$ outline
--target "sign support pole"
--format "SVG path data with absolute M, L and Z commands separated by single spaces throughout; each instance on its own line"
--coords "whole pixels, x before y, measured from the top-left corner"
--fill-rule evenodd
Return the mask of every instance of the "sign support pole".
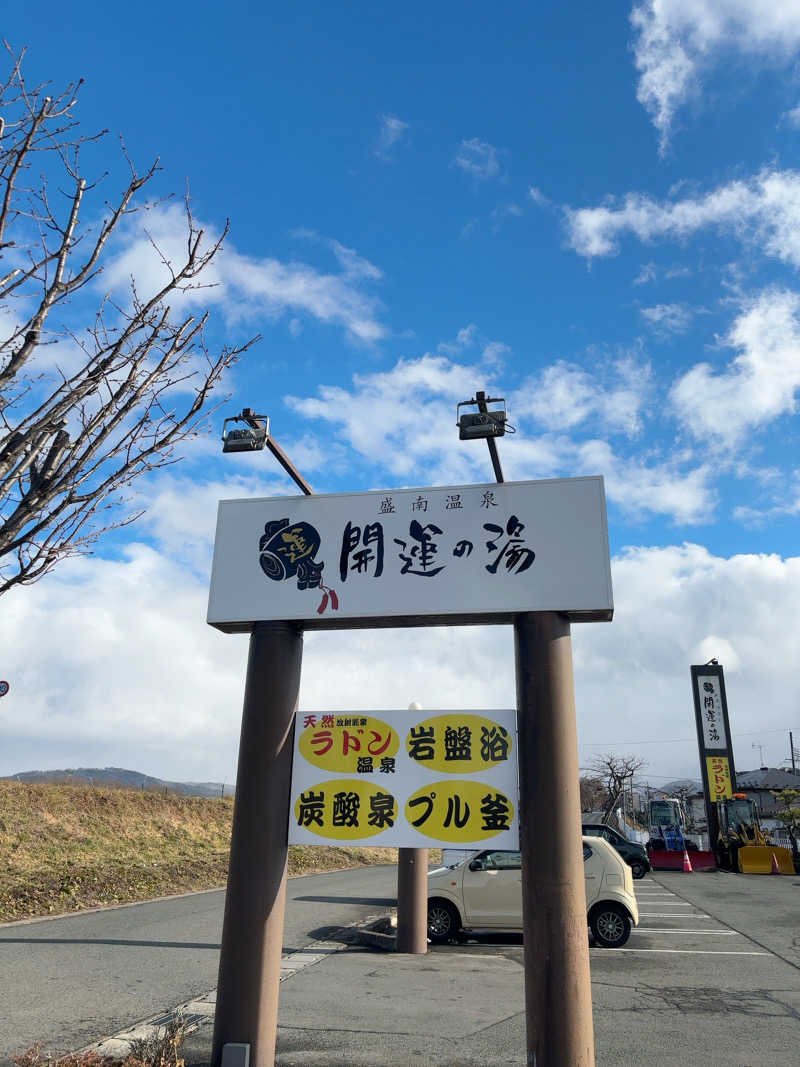
M 398 903 L 396 948 L 398 952 L 418 954 L 427 954 L 427 889 L 428 849 L 406 848 L 398 848 Z
M 593 1067 L 595 1060 L 579 791 L 579 773 L 570 630 L 570 623 L 564 615 L 548 612 L 520 614 L 514 625 L 518 718 L 518 741 L 526 1019 L 527 1023 L 527 1063 L 536 1067 Z
M 219 1067 L 226 1043 L 250 1045 L 250 1067 L 273 1067 L 275 1054 L 288 851 L 287 838 L 290 797 L 294 716 L 297 708 L 302 656 L 302 630 L 291 624 L 257 622 L 251 630 L 237 776 L 228 883 L 225 905 L 211 1063 Z

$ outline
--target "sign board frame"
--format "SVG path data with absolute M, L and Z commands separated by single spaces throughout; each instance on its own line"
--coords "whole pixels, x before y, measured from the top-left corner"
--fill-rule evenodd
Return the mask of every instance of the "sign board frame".
M 296 622 L 304 630 L 446 625 L 509 624 L 525 612 L 559 612 L 573 621 L 610 621 L 614 615 L 604 483 L 601 475 L 577 478 L 287 497 L 220 501 L 206 621 L 224 632 L 247 632 L 258 621 Z

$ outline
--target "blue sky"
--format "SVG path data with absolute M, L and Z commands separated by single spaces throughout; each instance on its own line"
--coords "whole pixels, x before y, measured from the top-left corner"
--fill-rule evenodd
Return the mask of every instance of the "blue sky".
M 144 0 L 133 19 L 91 2 L 69 11 L 53 4 L 7 13 L 2 31 L 13 47 L 28 46 L 27 77 L 61 84 L 83 75 L 79 114 L 84 127 L 113 132 L 86 160 L 115 191 L 123 177 L 116 133 L 140 166 L 162 157 L 157 192 L 191 190 L 193 210 L 211 234 L 232 222 L 213 288 L 195 296 L 212 311 L 211 344 L 264 335 L 230 375 L 228 414 L 246 405 L 271 414 L 273 433 L 319 492 L 492 480 L 486 449 L 457 442 L 454 405 L 481 387 L 505 396 L 518 433 L 500 443 L 507 478 L 605 475 L 617 610 L 614 624 L 574 628 L 581 761 L 607 749 L 643 755 L 652 781 L 696 773 L 688 666 L 715 656 L 725 665 L 739 768 L 755 766 L 760 742 L 771 765 L 788 756 L 788 729 L 800 730 L 800 687 L 794 670 L 800 589 L 797 389 L 800 385 L 800 130 L 800 0 L 666 0 L 536 9 L 521 4 L 353 5 L 152 5 Z M 0 707 L 0 773 L 53 765 L 118 764 L 172 777 L 233 777 L 246 641 L 209 632 L 203 623 L 216 499 L 293 491 L 267 455 L 222 458 L 212 440 L 188 449 L 184 463 L 138 487 L 147 518 L 31 588 L 4 597 L 2 674 L 13 686 Z M 514 701 L 510 632 L 472 629 L 308 637 L 302 699 L 306 707 L 397 706 L 397 673 L 424 707 L 506 706 Z M 143 233 L 131 225 L 117 240 L 98 288 L 157 282 L 160 268 Z M 181 212 L 166 204 L 147 215 L 148 231 L 170 252 L 181 244 Z M 56 648 L 45 668 L 35 636 L 44 625 Z

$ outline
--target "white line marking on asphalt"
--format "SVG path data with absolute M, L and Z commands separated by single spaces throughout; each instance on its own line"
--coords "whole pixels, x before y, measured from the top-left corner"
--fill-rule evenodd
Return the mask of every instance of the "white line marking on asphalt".
M 596 949 L 595 951 L 603 952 L 612 957 L 617 953 L 623 952 L 633 952 L 671 954 L 690 954 L 723 955 L 766 956 L 771 956 L 774 954 L 767 952 L 761 952 L 737 950 L 699 950 L 648 948 L 623 948 L 615 948 L 610 954 L 604 949 Z
M 718 931 L 676 928 L 653 928 L 641 925 L 630 933 L 646 933 L 650 934 L 677 933 L 689 933 L 698 936 L 743 936 L 738 931 L 732 930 L 724 930 Z
M 640 918 L 650 918 L 654 917 L 675 919 L 680 918 L 681 920 L 688 921 L 699 919 L 712 919 L 713 917 L 704 913 L 700 913 L 695 915 L 683 913 L 679 917 L 674 913 L 644 912 L 640 910 Z
M 691 903 L 685 902 L 678 902 L 674 903 L 665 901 L 660 901 L 655 905 L 658 906 L 687 907 L 695 907 Z

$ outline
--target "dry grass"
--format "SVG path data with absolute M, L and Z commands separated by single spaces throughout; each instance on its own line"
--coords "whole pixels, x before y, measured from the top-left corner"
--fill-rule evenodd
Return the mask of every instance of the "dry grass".
M 113 788 L 63 784 L 51 785 L 0 781 L 0 922 L 147 899 L 188 890 L 220 887 L 226 885 L 233 799 L 203 798 Z M 397 861 L 395 849 L 360 847 L 292 846 L 289 850 L 289 875 Z
M 131 1042 L 129 1054 L 124 1058 L 102 1057 L 93 1050 L 71 1053 L 60 1057 L 44 1051 L 39 1042 L 23 1052 L 12 1057 L 13 1067 L 184 1067 L 185 1061 L 179 1054 L 188 1029 L 182 1017 L 176 1017 L 164 1027 L 159 1028 L 150 1036 Z

